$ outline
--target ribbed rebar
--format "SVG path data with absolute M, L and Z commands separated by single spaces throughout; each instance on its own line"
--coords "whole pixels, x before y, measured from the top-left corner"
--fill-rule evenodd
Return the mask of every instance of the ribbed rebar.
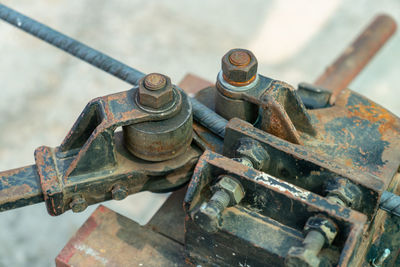
M 399 196 L 387 191 L 384 191 L 381 197 L 380 202 L 380 208 L 397 216 L 400 216 L 400 196 Z
M 90 47 L 67 36 L 59 32 L 54 30 L 47 26 L 32 19 L 5 6 L 0 3 L 0 18 L 5 21 L 18 28 L 64 51 L 88 63 L 133 85 L 137 85 L 139 80 L 144 76 L 144 73 L 130 67 Z
M 74 56 L 112 75 L 120 79 L 133 85 L 137 85 L 139 80 L 146 74 L 128 66 L 123 63 L 104 54 L 59 32 L 54 30 L 47 26 L 21 14 L 1 4 L 0 5 L 0 19 L 4 20 L 16 27 Z M 225 128 L 227 121 L 194 98 L 190 98 L 192 103 L 194 119 L 214 133 L 223 138 L 225 134 Z
M 191 98 L 194 119 L 204 126 L 212 132 L 216 134 L 222 138 L 224 138 L 225 134 L 225 128 L 228 121 L 207 107 L 197 100 L 193 98 Z

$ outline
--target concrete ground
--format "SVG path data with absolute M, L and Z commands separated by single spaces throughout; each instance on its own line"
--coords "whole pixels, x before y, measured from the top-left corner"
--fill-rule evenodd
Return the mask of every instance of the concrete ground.
M 169 75 L 176 84 L 189 72 L 213 81 L 220 67 L 220 58 L 229 49 L 239 47 L 251 49 L 258 58 L 260 73 L 295 85 L 303 81 L 312 82 L 342 51 L 376 14 L 383 12 L 391 14 L 400 24 L 400 4 L 399 0 L 329 1 L 307 0 L 291 1 L 287 0 L 223 1 L 204 0 L 190 1 L 181 0 L 167 1 L 134 0 L 108 1 L 103 0 L 35 1 L 23 0 L 17 1 L 5 0 L 5 4 L 114 57 L 144 72 L 161 72 Z M 0 109 L 0 171 L 34 163 L 33 152 L 36 147 L 43 145 L 58 146 L 87 102 L 98 96 L 129 89 L 128 85 L 28 35 L 5 23 L 0 22 L 0 82 L 1 86 Z M 48 217 L 44 203 L 0 214 L 0 266 L 53 266 L 55 257 L 69 239 L 96 207 L 90 207 L 81 214 L 68 213 L 57 217 Z M 396 114 L 400 115 L 399 87 L 400 81 L 400 33 L 397 33 L 350 87 L 381 104 Z M 110 202 L 106 205 L 121 212 L 142 223 L 146 222 L 167 196 L 144 193 L 132 196 L 121 202 Z

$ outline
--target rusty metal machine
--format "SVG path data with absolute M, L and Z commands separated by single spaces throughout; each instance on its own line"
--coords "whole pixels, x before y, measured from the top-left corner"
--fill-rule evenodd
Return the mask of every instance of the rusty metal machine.
M 0 18 L 45 41 L 133 85 L 131 90 L 97 98 L 89 102 L 59 147 L 41 146 L 35 152 L 35 164 L 0 173 L 0 212 L 44 201 L 50 215 L 58 216 L 70 209 L 74 212 L 81 212 L 89 205 L 111 199 L 120 200 L 138 191 L 167 192 L 175 191 L 147 225 L 142 226 L 102 206 L 97 209 L 56 258 L 56 266 L 380 266 L 399 266 L 400 240 L 400 173 L 400 119 L 377 104 L 346 87 L 395 31 L 396 25 L 391 17 L 380 15 L 314 83 L 300 83 L 298 88 L 257 73 L 257 58 L 250 50 L 232 49 L 222 57 L 222 65 L 215 84 L 190 75 L 177 87 L 168 76 L 158 73 L 144 74 L 54 30 L 1 5 Z M 78 247 L 89 247 L 97 253 L 85 254 Z

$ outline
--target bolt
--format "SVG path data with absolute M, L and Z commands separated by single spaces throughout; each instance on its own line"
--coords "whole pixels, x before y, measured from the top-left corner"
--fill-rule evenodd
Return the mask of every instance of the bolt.
M 389 256 L 391 252 L 387 247 L 382 254 L 378 259 L 373 259 L 372 264 L 373 267 L 381 267 L 384 262 Z
M 235 153 L 236 158 L 245 158 L 251 162 L 252 166 L 246 165 L 258 170 L 266 171 L 269 167 L 270 163 L 270 157 L 268 153 L 265 149 L 261 144 L 261 143 L 253 139 L 249 138 L 241 138 L 238 143 L 238 147 L 236 148 Z
M 337 227 L 335 223 L 329 219 L 321 215 L 318 215 L 311 217 L 307 220 L 304 230 L 307 233 L 305 238 L 303 241 L 302 246 L 298 247 L 291 247 L 286 257 L 286 266 L 295 267 L 293 266 L 310 267 L 315 267 L 319 266 L 320 260 L 317 255 L 325 244 L 330 245 L 333 241 L 337 233 Z
M 333 202 L 334 202 L 342 206 L 347 207 L 355 208 L 359 207 L 362 200 L 362 193 L 358 186 L 354 184 L 349 180 L 342 177 L 337 177 L 328 180 L 326 186 L 325 190 L 327 193 L 326 198 Z
M 145 87 L 150 90 L 158 90 L 163 88 L 166 84 L 166 80 L 165 76 L 157 73 L 152 73 L 146 76 L 145 75 L 144 83 Z
M 228 206 L 232 206 L 237 204 L 243 199 L 244 195 L 244 191 L 240 183 L 235 179 L 231 177 L 227 176 L 223 176 L 218 183 L 214 187 L 216 190 L 208 203 L 204 202 L 200 207 L 200 208 L 193 213 L 193 220 L 204 230 L 208 232 L 213 233 L 217 231 L 220 223 L 220 217 L 222 213 Z
M 88 205 L 85 199 L 81 196 L 75 196 L 70 203 L 70 205 L 69 205 L 73 212 L 76 213 L 84 211 L 87 207 Z
M 315 230 L 311 230 L 306 236 L 303 242 L 303 247 L 293 247 L 289 250 L 288 255 L 286 258 L 286 267 L 315 267 L 319 266 L 320 261 L 317 256 L 320 251 L 325 243 L 325 238 L 323 234 Z
M 251 83 L 256 78 L 257 70 L 258 65 L 257 60 L 251 51 L 243 49 L 232 49 L 225 54 L 222 59 L 222 63 L 221 67 L 224 80 L 230 84 L 238 87 L 247 85 Z
M 122 200 L 127 197 L 128 193 L 126 187 L 119 184 L 118 184 L 114 186 L 113 187 L 111 191 L 113 200 Z
M 247 51 L 241 50 L 236 50 L 229 55 L 229 60 L 233 65 L 238 66 L 247 66 L 250 62 L 251 61 L 251 57 Z
M 138 92 L 139 102 L 141 105 L 155 109 L 159 109 L 170 103 L 174 100 L 174 90 L 169 77 L 158 73 L 152 73 L 145 76 L 139 83 L 139 87 Z

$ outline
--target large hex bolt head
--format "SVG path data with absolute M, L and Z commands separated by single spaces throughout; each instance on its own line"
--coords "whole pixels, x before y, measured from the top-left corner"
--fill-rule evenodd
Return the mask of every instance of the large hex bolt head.
M 169 77 L 158 73 L 152 73 L 145 76 L 139 83 L 138 95 L 139 99 L 139 103 L 144 106 L 149 107 L 154 109 L 158 109 L 170 103 L 174 100 L 173 85 L 172 87 L 171 81 Z
M 261 144 L 257 141 L 253 139 L 249 138 L 243 138 L 239 140 L 239 142 L 238 147 L 235 152 L 235 157 L 240 158 L 240 157 L 244 157 L 248 159 L 252 162 L 254 168 L 258 170 L 267 170 L 269 166 L 270 161 L 270 157 L 268 153 Z
M 219 190 L 223 190 L 225 192 L 229 195 L 229 201 L 228 206 L 232 206 L 238 204 L 243 198 L 245 194 L 245 192 L 242 186 L 237 180 L 232 177 L 228 176 L 222 176 L 219 180 L 211 189 L 215 192 Z
M 257 73 L 258 62 L 256 58 L 252 52 L 248 50 L 242 49 L 232 49 L 223 56 L 222 61 L 222 70 L 224 78 L 227 82 L 232 84 L 236 86 L 241 86 L 241 82 L 243 87 L 254 79 Z
M 320 263 L 320 259 L 316 256 L 314 252 L 304 247 L 291 247 L 286 257 L 285 266 L 290 267 L 318 267 Z

